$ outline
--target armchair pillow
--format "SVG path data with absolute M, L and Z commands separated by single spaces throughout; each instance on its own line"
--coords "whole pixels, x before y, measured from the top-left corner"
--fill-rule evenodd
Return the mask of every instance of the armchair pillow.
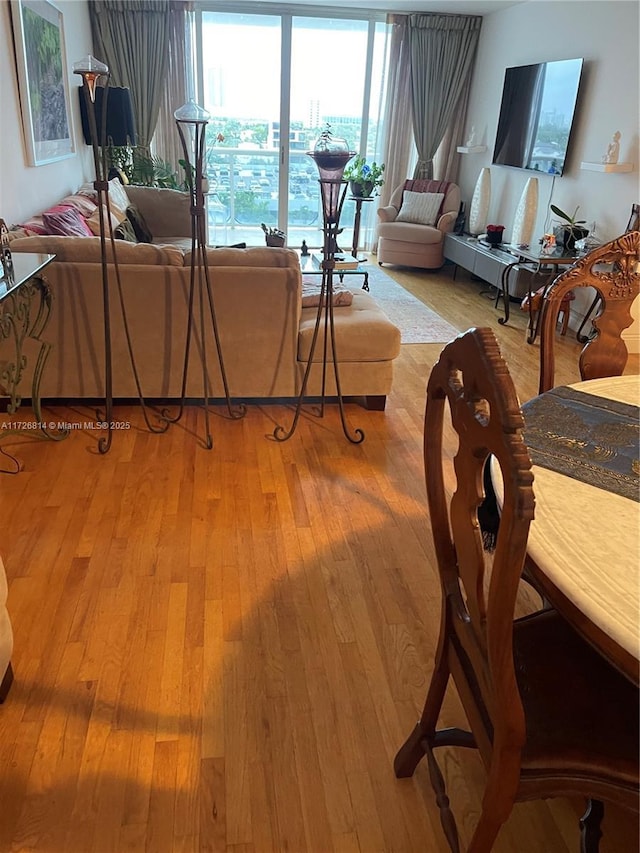
M 441 208 L 444 197 L 444 193 L 413 192 L 405 190 L 403 194 L 401 207 L 396 218 L 396 222 L 407 222 L 425 225 L 434 226 L 438 215 Z

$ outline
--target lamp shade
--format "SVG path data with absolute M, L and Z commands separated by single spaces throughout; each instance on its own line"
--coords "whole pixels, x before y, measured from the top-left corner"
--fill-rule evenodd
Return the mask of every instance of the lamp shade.
M 106 131 L 106 139 L 109 144 L 116 146 L 136 145 L 136 138 L 130 89 L 121 87 L 109 87 L 107 102 Z M 79 87 L 80 107 L 83 132 L 85 143 L 91 144 L 91 138 L 86 101 L 81 87 Z M 104 94 L 104 87 L 97 86 L 95 93 L 95 115 L 99 141 L 103 139 L 102 128 L 102 101 Z

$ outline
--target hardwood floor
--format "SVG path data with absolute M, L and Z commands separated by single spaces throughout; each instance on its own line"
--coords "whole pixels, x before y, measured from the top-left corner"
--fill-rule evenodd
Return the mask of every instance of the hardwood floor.
M 421 445 L 425 381 L 442 345 L 437 345 L 403 345 L 385 414 L 347 406 L 349 423 L 366 431 L 365 443 L 354 447 L 343 438 L 334 405 L 321 421 L 305 415 L 291 441 L 279 445 L 269 438 L 276 422 L 290 423 L 291 410 L 281 405 L 252 406 L 241 422 L 213 416 L 214 450 L 202 450 L 203 413 L 195 407 L 163 436 L 149 434 L 136 407 L 117 408 L 116 418 L 131 427 L 116 432 L 108 456 L 96 454 L 98 432 L 80 428 L 60 443 L 3 439 L 3 446 L 20 458 L 25 469 L 17 476 L 0 475 L 1 549 L 9 582 L 9 606 L 15 634 L 14 683 L 0 713 L 0 850 L 46 853 L 124 853 L 128 851 L 226 851 L 230 853 L 382 853 L 445 853 L 446 848 L 425 762 L 411 780 L 395 780 L 391 761 L 419 715 L 428 682 L 439 621 L 439 594 L 424 492 Z M 394 277 L 460 330 L 474 324 L 494 328 L 523 401 L 537 392 L 537 349 L 524 343 L 525 315 L 514 309 L 512 325 L 500 327 L 492 303 L 461 270 L 456 283 L 446 269 L 441 274 L 394 272 Z M 497 853 L 566 853 L 579 850 L 576 803 L 559 800 L 517 805 L 494 847 Z M 480 806 L 484 773 L 479 757 L 471 751 L 449 750 L 445 762 L 449 791 L 464 842 L 468 839 Z M 637 851 L 637 826 L 626 814 L 607 808 L 602 853 Z M 561 342 L 557 382 L 573 381 L 578 345 L 571 336 Z M 93 419 L 93 411 L 76 408 L 48 410 L 49 418 L 77 422 Z M 465 722 L 452 690 L 445 705 L 448 724 Z

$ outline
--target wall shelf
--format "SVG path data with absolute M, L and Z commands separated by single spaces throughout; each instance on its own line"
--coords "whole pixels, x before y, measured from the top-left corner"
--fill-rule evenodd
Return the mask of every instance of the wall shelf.
M 481 153 L 487 151 L 487 146 L 470 146 L 472 147 L 464 146 L 457 147 L 457 152 L 463 154 L 468 154 Z
M 580 168 L 583 170 L 587 170 L 608 173 L 624 173 L 633 171 L 633 163 L 627 163 L 607 164 L 591 162 L 582 162 Z

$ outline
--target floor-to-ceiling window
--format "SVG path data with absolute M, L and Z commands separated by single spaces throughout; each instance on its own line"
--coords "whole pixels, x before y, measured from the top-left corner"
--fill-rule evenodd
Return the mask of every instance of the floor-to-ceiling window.
M 321 215 L 316 166 L 306 153 L 329 122 L 333 135 L 344 137 L 354 150 L 375 159 L 381 145 L 381 110 L 386 50 L 386 25 L 381 21 L 339 16 L 333 9 L 330 17 L 315 14 L 293 15 L 267 3 L 265 11 L 243 13 L 217 3 L 215 9 L 204 6 L 196 29 L 201 102 L 211 114 L 207 146 L 209 233 L 211 243 L 263 243 L 262 224 L 286 231 L 288 245 L 296 247 L 305 239 L 309 246 L 321 245 Z M 345 246 L 350 244 L 354 209 L 348 201 L 342 216 Z M 365 217 L 361 245 L 368 225 Z

